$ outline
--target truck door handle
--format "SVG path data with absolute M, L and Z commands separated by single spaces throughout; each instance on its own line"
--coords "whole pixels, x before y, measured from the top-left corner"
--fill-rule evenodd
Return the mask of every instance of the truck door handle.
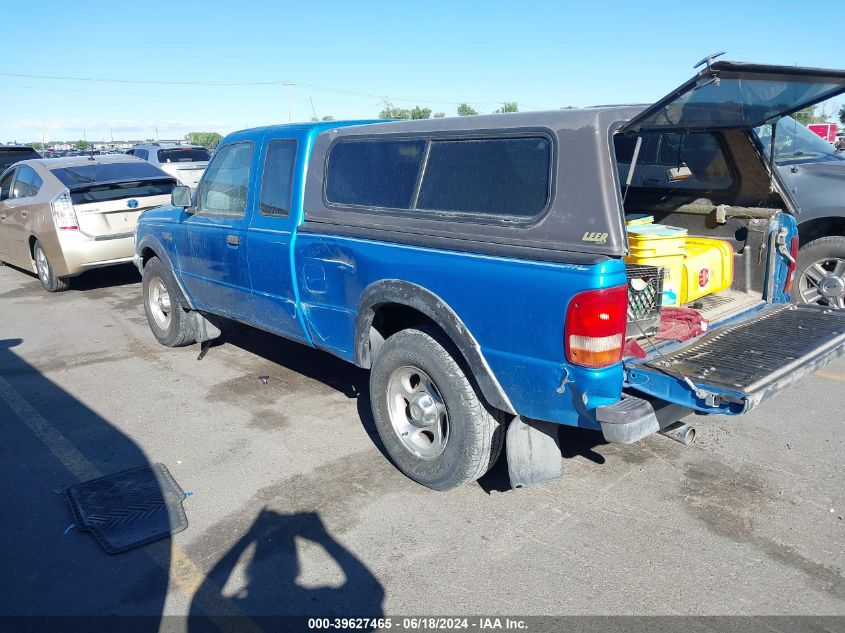
M 21 217 L 25 217 L 24 218 L 28 216 L 28 211 L 26 210 L 22 211 L 21 212 Z
M 238 235 L 228 235 L 226 239 L 227 244 L 232 246 L 236 246 L 239 244 L 240 240 Z

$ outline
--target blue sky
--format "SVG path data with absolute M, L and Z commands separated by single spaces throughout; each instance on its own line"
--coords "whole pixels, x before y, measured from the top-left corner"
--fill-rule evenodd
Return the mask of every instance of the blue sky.
M 7 3 L 4 7 L 2 73 L 205 84 L 291 81 L 294 85 L 209 86 L 67 80 L 0 76 L 0 141 L 86 139 L 153 138 L 173 138 L 191 131 L 229 131 L 249 126 L 288 122 L 289 103 L 291 120 L 308 120 L 313 114 L 347 118 L 374 117 L 383 106 L 381 96 L 404 108 L 419 105 L 454 115 L 457 103 L 466 101 L 482 112 L 492 112 L 503 100 L 516 101 L 522 111 L 607 103 L 653 102 L 692 75 L 692 65 L 708 53 L 725 50 L 727 59 L 827 67 L 845 67 L 841 25 L 829 1 L 744 0 L 696 2 L 639 0 L 635 2 L 498 1 L 351 2 L 227 0 L 183 1 L 52 1 Z

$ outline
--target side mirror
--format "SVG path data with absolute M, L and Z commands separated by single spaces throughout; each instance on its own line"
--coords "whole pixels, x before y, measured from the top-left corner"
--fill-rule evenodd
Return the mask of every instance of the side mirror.
M 173 206 L 186 208 L 191 206 L 191 191 L 189 187 L 181 185 L 174 187 L 171 193 L 171 203 Z

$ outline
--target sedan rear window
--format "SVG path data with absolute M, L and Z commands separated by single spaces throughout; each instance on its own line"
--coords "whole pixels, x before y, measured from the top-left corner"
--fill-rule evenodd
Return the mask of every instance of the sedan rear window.
M 79 186 L 105 182 L 124 181 L 133 181 L 160 178 L 169 178 L 169 176 L 156 167 L 149 163 L 130 159 L 131 162 L 111 162 L 107 163 L 93 162 L 89 164 L 70 167 L 58 167 L 51 170 L 53 174 L 66 186 L 71 189 Z
M 210 157 L 209 151 L 203 148 L 183 147 L 185 148 L 174 148 L 157 150 L 158 163 L 194 162 L 209 161 Z
M 158 179 L 154 180 L 140 180 L 106 184 L 94 184 L 71 190 L 70 195 L 73 204 L 82 204 L 130 198 L 139 198 L 155 196 L 169 195 L 176 184 L 175 179 Z

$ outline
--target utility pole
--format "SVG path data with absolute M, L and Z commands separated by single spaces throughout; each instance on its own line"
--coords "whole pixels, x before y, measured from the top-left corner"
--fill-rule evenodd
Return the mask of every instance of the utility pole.
M 316 122 L 318 119 L 316 113 L 315 106 L 314 108 L 313 98 L 309 96 L 309 100 L 312 108 L 312 112 L 313 118 Z

